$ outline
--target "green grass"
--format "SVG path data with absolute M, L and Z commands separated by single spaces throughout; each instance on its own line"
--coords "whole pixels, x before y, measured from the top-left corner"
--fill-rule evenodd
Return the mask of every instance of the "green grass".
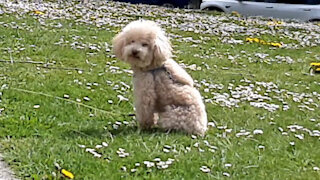
M 55 162 L 75 175 L 75 179 L 225 179 L 229 179 L 222 173 L 228 173 L 232 179 L 320 179 L 320 173 L 312 168 L 320 166 L 320 144 L 319 137 L 311 136 L 304 130 L 290 132 L 287 126 L 297 124 L 308 130 L 319 130 L 320 116 L 319 109 L 314 106 L 319 105 L 319 97 L 312 92 L 319 93 L 319 77 L 306 75 L 310 64 L 320 52 L 320 47 L 300 47 L 296 49 L 277 48 L 253 43 L 233 44 L 221 43 L 221 37 L 215 35 L 189 32 L 176 28 L 168 28 L 167 31 L 183 38 L 171 38 L 177 61 L 188 65 L 196 64 L 201 70 L 186 69 L 201 85 L 199 89 L 205 99 L 211 99 L 213 103 L 206 102 L 209 122 L 214 122 L 218 127 L 210 127 L 205 137 L 194 138 L 181 132 L 167 133 L 156 129 L 148 132 L 140 131 L 133 117 L 128 115 L 134 113 L 131 80 L 131 75 L 126 72 L 129 66 L 115 59 L 107 48 L 111 48 L 111 40 L 120 27 L 106 26 L 99 27 L 64 19 L 51 20 L 27 14 L 22 15 L 5 13 L 0 16 L 0 59 L 15 63 L 0 62 L 0 109 L 5 109 L 0 112 L 0 152 L 4 155 L 7 162 L 20 179 L 59 179 L 64 177 L 54 167 Z M 251 82 L 257 93 L 272 98 L 264 102 L 280 105 L 278 109 L 272 112 L 251 106 L 249 101 L 240 101 L 237 106 L 225 107 L 214 101 L 214 93 L 230 93 L 229 87 L 249 86 Z M 278 56 L 289 56 L 294 59 L 294 64 L 271 62 L 267 63 L 255 56 L 255 52 L 270 54 L 266 59 Z M 142 162 L 153 161 L 156 157 L 164 161 L 171 157 L 174 161 L 167 169 L 147 168 Z M 297 44 L 296 40 L 282 40 L 284 35 L 280 32 L 273 35 L 269 34 L 255 36 L 266 40 Z M 107 142 L 109 146 L 97 150 L 103 157 L 97 158 L 78 146 L 83 144 L 90 149 L 103 142 Z M 271 82 L 278 86 L 275 90 L 285 90 L 278 94 L 255 82 Z M 100 51 L 88 48 L 75 49 L 70 46 L 74 42 L 79 42 L 79 45 L 100 47 Z M 316 111 L 300 110 L 299 106 L 308 100 Z M 171 16 L 156 14 L 152 17 L 143 14 L 143 18 L 165 19 Z M 220 14 L 230 19 L 222 21 L 240 24 L 243 19 L 237 20 L 228 15 Z M 246 35 L 234 32 L 231 37 L 245 41 Z M 119 148 L 125 149 L 129 156 L 122 158 L 117 155 Z M 218 85 L 222 88 L 209 88 L 208 92 L 203 84 L 203 80 L 212 85 Z M 254 28 L 269 29 L 265 26 L 247 23 L 249 29 Z M 295 102 L 293 96 L 288 91 L 300 94 L 301 102 Z M 198 44 L 181 40 L 187 37 L 202 41 Z M 241 130 L 250 131 L 251 135 L 236 137 Z M 48 63 L 50 65 L 23 63 L 18 61 L 30 61 Z M 206 174 L 200 170 L 201 166 L 206 166 L 212 171 Z M 280 98 L 291 107 L 286 111 L 282 110 L 283 104 Z M 263 129 L 263 135 L 253 135 L 255 129 Z M 140 17 L 126 13 L 124 16 L 132 20 Z M 129 101 L 119 101 L 118 94 L 127 97 Z M 129 122 L 114 129 L 115 122 Z M 211 152 L 205 141 L 217 148 Z M 170 152 L 164 152 L 165 145 L 171 145 Z M 295 135 L 304 134 L 304 140 L 299 140 Z M 290 33 L 300 29 L 287 28 Z M 282 129 L 289 134 L 282 134 L 278 128 Z M 237 58 L 233 60 L 227 59 L 229 55 Z M 119 11 L 115 18 L 123 17 Z M 59 28 L 53 27 L 58 23 L 63 26 Z M 40 19 L 48 25 L 40 25 Z M 135 163 L 141 163 L 140 167 L 135 167 Z M 113 71 L 111 66 L 120 68 Z M 203 41 L 200 37 L 210 37 Z M 65 99 L 63 95 L 69 95 L 69 99 Z M 130 85 L 129 90 L 123 83 Z M 252 81 L 243 83 L 244 79 Z M 173 12 L 183 12 L 178 9 Z M 89 97 L 89 102 L 83 99 Z M 224 166 L 231 163 L 231 167 Z M 129 171 L 137 169 L 135 173 Z M 303 93 L 311 95 L 306 97 Z

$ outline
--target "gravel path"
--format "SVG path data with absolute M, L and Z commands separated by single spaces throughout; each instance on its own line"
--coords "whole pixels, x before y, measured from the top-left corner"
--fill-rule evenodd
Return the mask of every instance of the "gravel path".
M 12 171 L 11 171 L 7 165 L 3 160 L 1 153 L 0 156 L 0 180 L 17 180 L 14 176 Z

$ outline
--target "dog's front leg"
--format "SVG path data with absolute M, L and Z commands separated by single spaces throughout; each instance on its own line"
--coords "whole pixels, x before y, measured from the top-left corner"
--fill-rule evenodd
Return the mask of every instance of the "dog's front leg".
M 150 100 L 144 99 L 142 103 L 140 100 L 141 104 L 137 105 L 136 106 L 136 115 L 139 125 L 140 128 L 143 129 L 148 129 L 152 128 L 153 125 L 155 125 L 154 110 L 153 105 L 154 107 L 154 103 Z
M 135 101 L 136 115 L 139 125 L 141 129 L 150 129 L 156 122 L 154 115 L 155 111 L 156 94 L 155 91 L 155 84 L 153 76 L 151 73 L 139 73 L 134 75 L 134 95 Z

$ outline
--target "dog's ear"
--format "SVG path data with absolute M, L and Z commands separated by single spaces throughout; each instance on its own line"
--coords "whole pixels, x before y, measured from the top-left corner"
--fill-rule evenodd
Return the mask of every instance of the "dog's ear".
M 122 60 L 123 60 L 123 50 L 125 43 L 125 37 L 123 32 L 119 32 L 121 33 L 117 34 L 115 38 L 114 38 L 112 42 L 113 42 L 113 51 L 116 57 Z
M 163 62 L 170 58 L 171 58 L 172 54 L 172 49 L 171 44 L 169 40 L 165 35 L 164 32 L 160 32 L 162 33 L 158 33 L 155 40 L 154 51 L 154 58 L 153 60 L 158 63 Z

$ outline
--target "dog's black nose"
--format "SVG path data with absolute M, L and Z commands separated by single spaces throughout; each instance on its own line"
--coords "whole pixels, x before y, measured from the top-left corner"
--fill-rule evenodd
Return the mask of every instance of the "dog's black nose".
M 139 52 L 139 51 L 134 49 L 133 51 L 132 49 L 132 55 L 136 56 Z

